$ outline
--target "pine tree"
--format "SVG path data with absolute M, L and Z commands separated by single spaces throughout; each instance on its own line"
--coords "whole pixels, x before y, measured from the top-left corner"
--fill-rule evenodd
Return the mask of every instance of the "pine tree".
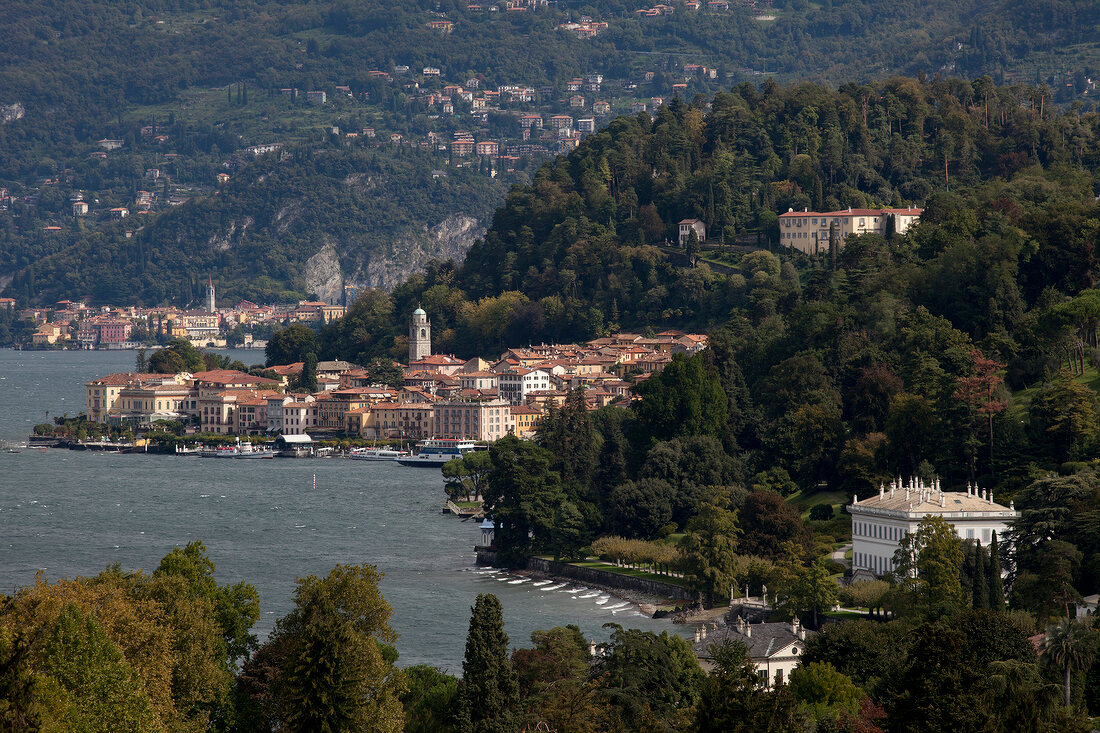
M 514 729 L 510 724 L 512 710 L 518 705 L 518 682 L 508 654 L 508 637 L 504 631 L 502 607 L 498 598 L 491 594 L 479 594 L 472 609 L 463 665 L 463 678 L 460 684 L 457 716 L 458 730 L 462 733 L 502 733 Z
M 992 535 L 990 549 L 990 557 L 988 583 L 989 590 L 988 594 L 989 608 L 999 611 L 1003 611 L 1005 606 L 1005 599 L 1001 571 L 998 540 L 995 530 Z

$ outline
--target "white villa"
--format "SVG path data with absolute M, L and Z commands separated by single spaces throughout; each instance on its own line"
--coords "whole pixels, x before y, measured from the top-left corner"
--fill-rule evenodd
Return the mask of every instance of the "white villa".
M 852 504 L 847 507 L 852 519 L 853 553 L 853 571 L 865 571 L 877 576 L 894 570 L 893 557 L 901 539 L 908 533 L 915 532 L 920 521 L 927 515 L 939 515 L 954 528 L 960 538 L 980 540 L 984 546 L 990 544 L 994 530 L 1002 539 L 1010 524 L 1018 515 L 1012 503 L 1007 507 L 994 502 L 992 492 L 968 485 L 965 493 L 942 491 L 938 480 L 927 486 L 922 480 L 911 479 L 905 485 L 900 478 L 891 482 L 889 489 L 881 484 L 878 495 L 860 501 L 854 497 Z

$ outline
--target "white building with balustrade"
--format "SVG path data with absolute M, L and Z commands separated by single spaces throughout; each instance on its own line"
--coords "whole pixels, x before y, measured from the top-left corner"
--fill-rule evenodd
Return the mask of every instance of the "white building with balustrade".
M 878 577 L 895 569 L 894 555 L 902 538 L 916 530 L 920 521 L 927 515 L 939 515 L 954 528 L 960 539 L 976 539 L 988 547 L 994 531 L 1002 541 L 1012 521 L 1019 515 L 1011 502 L 1007 507 L 996 503 L 991 492 L 968 484 L 966 492 L 946 492 L 941 490 L 939 480 L 929 485 L 918 479 L 911 479 L 906 484 L 899 478 L 888 487 L 881 485 L 878 494 L 861 501 L 855 498 L 847 508 L 851 516 L 853 544 L 852 559 L 853 572 L 865 571 Z

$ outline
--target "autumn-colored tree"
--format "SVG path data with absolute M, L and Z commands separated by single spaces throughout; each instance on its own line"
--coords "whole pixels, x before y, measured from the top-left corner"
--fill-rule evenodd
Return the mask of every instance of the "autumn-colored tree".
M 1005 408 L 1007 404 L 994 398 L 995 391 L 1004 382 L 999 372 L 1005 365 L 987 357 L 978 349 L 972 349 L 970 355 L 973 363 L 970 375 L 958 378 L 954 397 L 966 405 L 975 435 L 980 422 L 986 421 L 988 428 L 990 471 L 993 466 L 993 440 L 994 416 Z M 976 456 L 973 450 L 970 456 L 969 474 L 971 481 L 976 477 Z

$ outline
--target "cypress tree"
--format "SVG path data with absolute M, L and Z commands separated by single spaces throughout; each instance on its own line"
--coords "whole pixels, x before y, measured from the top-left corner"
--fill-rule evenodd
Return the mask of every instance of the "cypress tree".
M 508 638 L 503 628 L 503 614 L 499 599 L 493 594 L 479 594 L 472 611 L 463 664 L 463 678 L 460 684 L 457 716 L 458 730 L 462 733 L 504 733 L 513 729 L 510 724 L 512 712 L 518 703 L 518 682 L 508 654 Z
M 312 393 L 318 391 L 317 376 L 317 367 L 318 361 L 315 353 L 310 352 L 305 355 L 303 367 L 299 382 L 302 389 Z
M 1004 611 L 1005 603 L 1003 584 L 1001 574 L 1001 566 L 999 554 L 999 547 L 997 535 L 994 530 L 991 538 L 988 583 L 989 590 L 988 595 L 990 608 L 1000 611 Z
M 977 609 L 987 609 L 989 605 L 987 570 L 987 564 L 985 560 L 985 553 L 978 539 L 974 548 L 974 557 L 972 577 L 972 608 Z

